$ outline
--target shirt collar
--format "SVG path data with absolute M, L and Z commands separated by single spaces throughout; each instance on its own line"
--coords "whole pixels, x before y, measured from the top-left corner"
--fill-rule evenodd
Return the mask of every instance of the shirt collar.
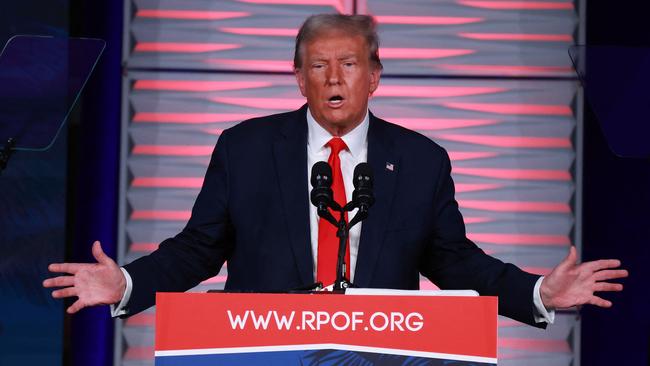
M 308 129 L 308 147 L 313 153 L 317 153 L 325 149 L 326 145 L 333 136 L 319 124 L 318 124 L 308 108 L 306 114 Z M 350 153 L 355 157 L 362 152 L 367 140 L 367 135 L 369 124 L 369 115 L 367 110 L 361 123 L 351 131 L 341 137 L 347 146 Z

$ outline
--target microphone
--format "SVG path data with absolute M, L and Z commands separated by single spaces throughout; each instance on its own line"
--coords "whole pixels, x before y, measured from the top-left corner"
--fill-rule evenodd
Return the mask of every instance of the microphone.
M 352 203 L 354 207 L 358 207 L 359 210 L 353 219 L 350 221 L 349 226 L 351 227 L 362 220 L 368 217 L 369 208 L 374 204 L 375 200 L 373 192 L 373 174 L 371 166 L 366 162 L 356 165 L 353 176 L 353 184 L 355 188 L 352 195 Z
M 311 177 L 310 181 L 313 188 L 310 194 L 311 203 L 316 206 L 318 215 L 336 226 L 338 225 L 336 220 L 327 208 L 331 207 L 336 210 L 340 210 L 340 206 L 333 200 L 333 192 L 331 188 L 332 182 L 332 171 L 330 166 L 327 162 L 319 161 L 312 166 Z

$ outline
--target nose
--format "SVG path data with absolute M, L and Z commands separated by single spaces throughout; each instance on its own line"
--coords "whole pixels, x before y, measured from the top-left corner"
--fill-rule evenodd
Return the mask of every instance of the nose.
M 327 79 L 328 83 L 332 85 L 336 85 L 340 83 L 341 81 L 341 69 L 339 65 L 335 65 L 327 68 Z

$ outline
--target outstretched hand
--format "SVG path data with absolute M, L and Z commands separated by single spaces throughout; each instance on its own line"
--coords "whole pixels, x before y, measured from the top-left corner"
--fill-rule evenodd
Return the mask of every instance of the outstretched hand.
M 126 280 L 122 272 L 115 262 L 103 252 L 99 241 L 94 241 L 92 249 L 92 254 L 98 263 L 58 263 L 50 264 L 48 268 L 51 272 L 68 274 L 47 279 L 42 283 L 45 288 L 63 287 L 52 292 L 54 298 L 75 297 L 79 298 L 67 309 L 68 314 L 73 314 L 85 307 L 97 305 L 117 304 L 121 299 L 126 287 Z
M 540 291 L 542 302 L 547 309 L 561 309 L 586 304 L 590 304 L 607 308 L 612 306 L 611 301 L 606 300 L 594 294 L 595 292 L 610 291 L 622 291 L 624 285 L 617 283 L 612 283 L 607 281 L 620 278 L 624 278 L 628 276 L 627 270 L 619 269 L 621 264 L 619 260 L 613 259 L 593 261 L 577 264 L 577 255 L 575 247 L 571 246 L 569 253 L 565 259 L 542 281 Z

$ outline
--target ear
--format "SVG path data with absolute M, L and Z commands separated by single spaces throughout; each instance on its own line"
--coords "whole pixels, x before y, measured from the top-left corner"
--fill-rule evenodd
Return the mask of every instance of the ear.
M 306 98 L 305 77 L 303 74 L 302 69 L 298 68 L 294 68 L 294 74 L 301 93 Z
M 378 88 L 381 74 L 381 69 L 378 67 L 373 67 L 370 72 L 369 95 L 372 95 L 375 91 Z

